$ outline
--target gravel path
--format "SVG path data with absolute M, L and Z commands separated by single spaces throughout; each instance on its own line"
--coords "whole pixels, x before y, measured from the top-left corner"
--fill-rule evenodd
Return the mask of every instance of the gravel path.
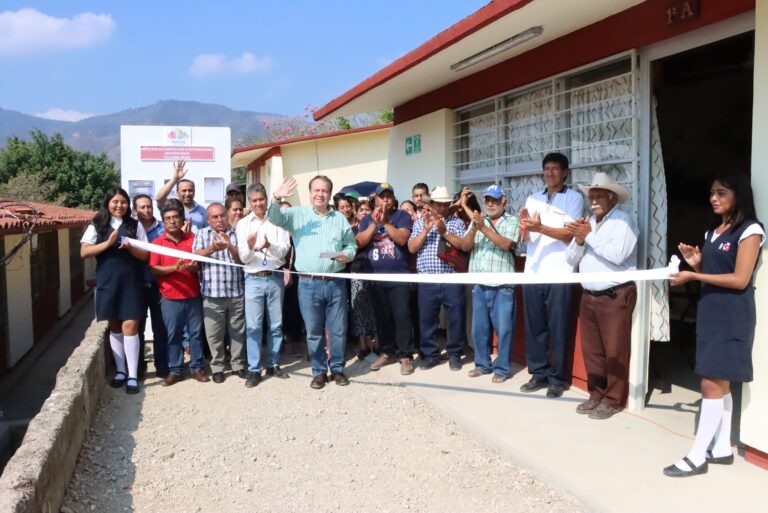
M 347 388 L 331 384 L 321 391 L 309 389 L 310 370 L 304 360 L 294 360 L 283 367 L 292 374 L 289 380 L 267 379 L 254 389 L 245 389 L 241 379 L 230 375 L 224 384 L 200 383 L 189 380 L 165 389 L 156 378 L 148 378 L 140 395 L 132 396 L 105 386 L 100 406 L 68 490 L 61 512 L 68 513 L 137 511 L 141 512 L 421 512 L 579 512 L 580 507 L 510 462 L 404 388 L 376 373 L 367 373 L 368 363 L 354 361 L 347 369 L 352 382 Z

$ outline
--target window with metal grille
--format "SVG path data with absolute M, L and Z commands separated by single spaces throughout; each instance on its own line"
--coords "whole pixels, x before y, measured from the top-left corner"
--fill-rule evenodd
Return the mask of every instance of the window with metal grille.
M 555 77 L 524 88 L 489 99 L 457 111 L 454 127 L 454 157 L 455 175 L 459 188 L 466 186 L 477 192 L 493 182 L 505 187 L 510 208 L 515 211 L 522 207 L 530 193 L 545 186 L 540 176 L 542 159 L 548 152 L 561 152 L 570 158 L 572 171 L 569 181 L 574 184 L 590 182 L 595 171 L 604 171 L 631 190 L 636 199 L 637 166 L 635 76 L 630 55 L 600 66 Z M 622 207 L 636 214 L 634 205 Z

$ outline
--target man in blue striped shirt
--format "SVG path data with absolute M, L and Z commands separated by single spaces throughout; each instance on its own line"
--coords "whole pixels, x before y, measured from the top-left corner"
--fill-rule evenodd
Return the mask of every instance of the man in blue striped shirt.
M 211 363 L 212 379 L 215 383 L 223 383 L 225 366 L 228 360 L 234 373 L 243 374 L 247 367 L 245 350 L 244 287 L 243 271 L 239 267 L 201 262 L 198 276 L 203 297 L 204 324 L 207 338 L 212 357 Z M 225 263 L 241 263 L 237 247 L 237 240 L 234 228 L 229 226 L 227 211 L 221 203 L 213 203 L 207 209 L 207 226 L 196 233 L 193 248 L 195 254 L 219 260 Z M 225 334 L 229 335 L 230 346 L 228 352 L 225 340 Z
M 311 384 L 312 389 L 322 389 L 328 381 L 327 370 L 330 365 L 331 377 L 337 385 L 348 385 L 349 381 L 344 373 L 348 315 L 347 306 L 347 285 L 344 279 L 319 277 L 306 273 L 337 273 L 355 257 L 357 248 L 355 237 L 347 220 L 343 215 L 329 206 L 333 184 L 327 176 L 317 175 L 309 181 L 310 205 L 280 209 L 281 198 L 292 196 L 297 184 L 295 178 L 289 177 L 273 192 L 273 200 L 267 213 L 270 222 L 292 233 L 296 251 L 295 267 L 299 273 L 299 299 L 300 309 L 306 325 L 308 349 L 311 358 L 313 378 Z M 327 361 L 324 339 L 326 328 L 330 337 L 330 362 Z

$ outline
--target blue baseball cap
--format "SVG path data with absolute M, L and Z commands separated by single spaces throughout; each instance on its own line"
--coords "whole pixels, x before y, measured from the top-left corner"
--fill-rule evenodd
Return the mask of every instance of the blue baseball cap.
M 388 183 L 384 182 L 380 184 L 377 187 L 375 192 L 376 196 L 379 196 L 382 192 L 387 191 L 394 193 L 393 187 Z
M 483 193 L 483 197 L 487 197 L 489 196 L 497 200 L 501 199 L 505 195 L 503 189 L 498 185 L 495 184 L 488 187 Z

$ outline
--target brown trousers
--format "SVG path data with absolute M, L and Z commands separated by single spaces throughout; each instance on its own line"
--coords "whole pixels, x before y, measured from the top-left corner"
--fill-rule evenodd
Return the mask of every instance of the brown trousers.
M 602 402 L 616 408 L 623 408 L 626 404 L 628 392 L 628 371 L 631 349 L 631 322 L 637 296 L 637 287 L 633 284 L 616 290 L 614 299 L 608 295 L 593 296 L 584 291 L 580 307 L 580 325 L 583 356 L 588 377 L 588 388 L 591 400 Z

